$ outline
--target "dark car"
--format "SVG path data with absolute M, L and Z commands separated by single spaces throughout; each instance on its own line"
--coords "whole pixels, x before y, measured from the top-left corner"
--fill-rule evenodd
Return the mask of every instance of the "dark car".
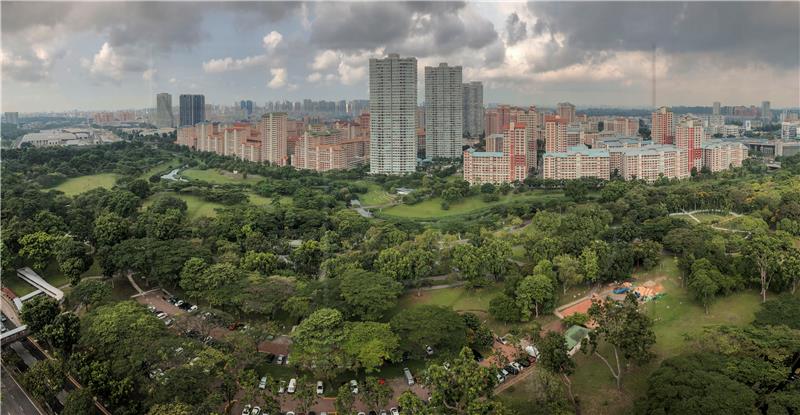
M 277 355 L 270 353 L 266 355 L 266 362 L 271 364 L 272 363 L 273 363 Z
M 474 349 L 472 349 L 473 354 L 476 361 L 480 362 L 483 360 L 483 356 L 482 355 L 478 350 Z
M 527 359 L 520 359 L 515 362 L 519 363 L 522 366 L 527 368 L 531 366 L 531 362 Z
M 507 365 L 507 366 L 503 368 L 508 372 L 515 375 L 519 373 L 519 370 L 511 365 Z

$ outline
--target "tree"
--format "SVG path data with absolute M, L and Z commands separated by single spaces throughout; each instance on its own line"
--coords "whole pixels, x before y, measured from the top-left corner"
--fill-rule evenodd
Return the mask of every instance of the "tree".
M 92 233 L 95 243 L 99 246 L 113 246 L 127 238 L 128 234 L 128 227 L 126 221 L 120 216 L 112 212 L 108 212 L 102 214 L 95 219 L 94 226 Z
M 589 190 L 587 183 L 582 180 L 568 180 L 564 188 L 564 192 L 565 196 L 569 198 L 578 203 L 582 202 L 586 200 L 588 196 Z
M 77 305 L 82 304 L 89 308 L 108 302 L 111 298 L 111 289 L 107 282 L 96 280 L 82 280 L 67 293 L 66 298 L 68 304 Z
M 655 335 L 652 329 L 653 323 L 651 319 L 639 311 L 637 299 L 630 291 L 623 301 L 593 299 L 592 304 L 588 312 L 590 318 L 596 322 L 597 328 L 589 333 L 589 347 L 582 347 L 584 353 L 593 354 L 602 360 L 609 369 L 616 382 L 617 388 L 621 389 L 622 368 L 620 362 L 620 351 L 625 359 L 640 365 L 650 361 L 654 355 L 650 350 L 655 343 Z M 610 363 L 609 359 L 600 354 L 597 349 L 600 341 L 604 341 L 613 350 L 615 367 Z
M 241 267 L 246 270 L 251 271 L 256 271 L 266 276 L 272 275 L 273 272 L 276 268 L 278 261 L 278 257 L 272 253 L 266 252 L 261 252 L 247 251 L 241 261 Z
M 349 322 L 345 324 L 344 335 L 344 341 L 341 346 L 351 367 L 355 370 L 362 369 L 369 373 L 373 372 L 387 361 L 396 357 L 399 344 L 399 337 L 391 329 L 390 325 L 386 323 L 368 322 Z
M 60 360 L 46 359 L 40 361 L 36 361 L 21 378 L 21 382 L 27 392 L 37 399 L 52 407 L 56 402 L 56 396 L 63 388 L 66 379 L 63 366 Z
M 191 298 L 202 298 L 208 301 L 211 305 L 218 306 L 228 304 L 233 297 L 240 292 L 241 286 L 245 276 L 241 270 L 229 263 L 218 263 L 205 268 L 202 273 L 193 275 L 185 274 L 181 275 L 180 285 Z
M 595 282 L 598 280 L 600 273 L 599 260 L 597 254 L 594 250 L 587 247 L 583 249 L 579 258 L 581 265 L 581 271 L 584 275 L 584 279 L 588 282 Z
M 459 350 L 466 342 L 466 326 L 463 318 L 451 309 L 446 307 L 430 305 L 418 305 L 401 311 L 393 317 L 390 323 L 393 330 L 401 339 L 400 348 L 416 356 L 425 356 L 425 346 L 452 351 Z
M 67 354 L 71 353 L 74 346 L 80 339 L 80 321 L 77 315 L 67 312 L 58 315 L 51 323 L 44 326 L 40 333 L 40 337 L 53 347 Z
M 707 259 L 703 258 L 695 262 L 692 266 L 692 271 L 688 283 L 688 287 L 694 298 L 698 300 L 703 304 L 706 314 L 708 314 L 708 306 L 720 289 L 717 281 L 721 279 L 721 274 Z
M 352 392 L 348 384 L 344 384 L 339 387 L 337 391 L 337 395 L 334 404 L 335 408 L 337 412 L 343 415 L 353 415 L 354 413 L 355 396 Z
M 509 411 L 494 397 L 493 392 L 496 381 L 489 368 L 480 366 L 474 359 L 473 352 L 469 348 L 463 347 L 455 359 L 450 362 L 450 367 L 446 368 L 438 363 L 429 365 L 423 382 L 430 391 L 430 407 L 438 409 L 437 413 L 465 415 L 470 414 L 505 414 Z
M 300 246 L 293 250 L 290 255 L 290 259 L 294 265 L 296 271 L 304 275 L 311 276 L 316 276 L 319 271 L 320 265 L 322 261 L 322 253 L 319 242 L 313 240 L 309 240 L 303 242 Z
M 564 295 L 565 294 L 568 286 L 574 286 L 581 283 L 585 277 L 581 272 L 581 264 L 579 260 L 569 255 L 559 255 L 553 259 L 553 263 L 557 270 L 558 279 L 562 283 Z
M 754 236 L 745 244 L 743 252 L 746 257 L 753 263 L 758 273 L 761 290 L 760 291 L 762 302 L 766 302 L 766 295 L 773 277 L 777 270 L 778 266 L 779 254 L 784 247 L 784 243 L 776 238 L 763 234 L 759 234 Z
M 647 391 L 637 403 L 637 412 L 641 414 L 708 414 L 712 415 L 735 414 L 757 414 L 762 412 L 756 410 L 756 396 L 754 392 L 731 376 L 725 368 L 726 360 L 722 357 L 707 353 L 689 355 L 682 355 L 665 360 L 657 370 L 648 379 Z
M 496 279 L 506 272 L 512 252 L 510 242 L 496 238 L 491 238 L 490 240 L 483 243 L 479 249 L 479 255 L 486 271 Z
M 21 319 L 28 327 L 33 334 L 39 334 L 45 327 L 53 322 L 60 312 L 58 302 L 48 296 L 40 295 L 24 303 L 21 312 Z
M 142 179 L 136 179 L 127 184 L 130 191 L 141 199 L 145 199 L 150 193 L 150 186 L 148 182 Z
M 516 302 L 517 306 L 521 312 L 521 317 L 522 321 L 526 321 L 530 320 L 531 308 L 535 309 L 535 316 L 538 318 L 540 310 L 553 301 L 553 287 L 551 278 L 542 274 L 534 274 L 526 277 L 522 280 L 517 288 L 516 295 Z
M 359 391 L 362 393 L 361 401 L 371 410 L 376 411 L 387 405 L 392 395 L 392 390 L 388 383 L 379 381 L 378 379 L 372 376 L 367 376 Z
M 148 415 L 191 415 L 195 413 L 192 407 L 184 403 L 180 402 L 173 402 L 171 403 L 161 404 L 157 404 L 151 407 L 147 414 Z
M 452 265 L 461 273 L 462 277 L 466 279 L 471 287 L 479 287 L 484 285 L 485 283 L 481 277 L 483 277 L 483 265 L 481 256 L 478 248 L 471 244 L 459 244 L 454 247 L 452 253 Z
M 293 353 L 294 361 L 308 369 L 312 370 L 318 378 L 331 379 L 344 369 L 344 356 L 342 345 L 345 339 L 343 315 L 337 309 L 323 308 L 314 312 L 301 322 L 295 329 L 292 335 L 293 341 Z
M 316 393 L 315 385 L 311 380 L 304 376 L 298 379 L 295 393 L 294 394 L 294 399 L 297 404 L 298 413 L 307 413 L 310 408 L 318 401 L 318 396 Z
M 83 415 L 92 413 L 96 410 L 92 394 L 90 390 L 86 388 L 79 389 L 76 389 L 67 395 L 63 410 L 61 411 L 61 415 Z
M 547 370 L 556 375 L 561 377 L 567 387 L 568 392 L 571 399 L 577 410 L 577 405 L 571 387 L 571 383 L 569 376 L 574 372 L 575 364 L 568 353 L 566 342 L 564 335 L 550 330 L 539 343 L 538 348 L 540 355 L 537 360 L 537 363 Z
M 369 272 L 362 269 L 357 269 L 346 273 L 341 278 L 340 288 L 342 297 L 348 306 L 348 314 L 363 320 L 377 320 L 383 317 L 384 313 L 395 306 L 396 300 L 402 290 L 402 285 L 387 275 Z
M 759 326 L 777 326 L 784 325 L 796 330 L 800 330 L 800 298 L 785 294 L 776 298 L 762 303 L 761 309 L 756 312 L 754 325 Z
M 39 271 L 43 271 L 46 267 L 50 258 L 53 254 L 54 245 L 58 241 L 58 237 L 54 236 L 42 231 L 38 231 L 30 234 L 25 235 L 19 240 L 20 246 L 19 255 L 31 261 L 33 268 Z
M 494 318 L 504 322 L 519 322 L 521 318 L 521 314 L 520 309 L 515 301 L 515 299 L 505 294 L 499 294 L 490 301 L 488 311 Z

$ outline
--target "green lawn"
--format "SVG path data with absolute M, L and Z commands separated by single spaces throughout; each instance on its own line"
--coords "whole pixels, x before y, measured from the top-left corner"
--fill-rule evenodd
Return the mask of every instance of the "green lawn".
M 156 165 L 144 172 L 139 178 L 147 180 L 152 176 L 156 174 L 162 173 L 175 168 L 179 167 L 179 158 L 174 158 L 170 160 Z
M 52 188 L 61 191 L 68 196 L 73 196 L 99 187 L 110 188 L 114 185 L 118 177 L 118 174 L 108 173 L 100 173 L 100 174 L 81 176 L 68 179 L 64 182 Z
M 480 209 L 522 200 L 527 201 L 542 201 L 555 199 L 563 197 L 563 193 L 559 191 L 531 191 L 521 194 L 510 194 L 503 196 L 497 201 L 488 203 L 482 200 L 480 195 L 472 196 L 466 198 L 456 203 L 451 204 L 448 210 L 441 209 L 442 198 L 434 198 L 412 205 L 401 204 L 381 211 L 382 215 L 413 219 L 433 219 L 460 215 L 470 213 Z
M 374 206 L 388 203 L 395 198 L 387 192 L 380 186 L 374 183 L 364 181 L 360 181 L 355 184 L 366 186 L 368 189 L 367 193 L 358 195 L 359 200 L 363 206 Z
M 270 206 L 273 199 L 261 196 L 253 193 L 249 193 L 248 196 L 250 204 L 257 206 Z M 291 197 L 281 196 L 279 200 L 279 203 L 284 206 L 292 205 L 293 201 Z
M 685 336 L 701 333 L 704 327 L 723 324 L 742 325 L 751 322 L 760 303 L 757 291 L 749 290 L 718 299 L 710 308 L 708 316 L 704 312 L 703 307 L 691 300 L 686 289 L 680 286 L 679 274 L 673 258 L 665 257 L 659 266 L 648 272 L 635 275 L 641 281 L 666 275 L 666 279 L 660 281 L 664 286 L 667 295 L 658 301 L 645 304 L 644 310 L 655 322 L 654 326 L 657 342 L 653 349 L 657 356 L 655 360 L 644 367 L 631 369 L 623 374 L 623 393 L 616 392 L 613 379 L 604 363 L 594 356 L 589 356 L 579 353 L 574 356 L 576 363 L 576 371 L 572 378 L 574 392 L 579 396 L 582 403 L 582 414 L 609 414 L 630 413 L 634 399 L 645 392 L 648 375 L 659 366 L 661 360 L 678 354 L 684 351 L 687 345 Z M 517 406 L 530 388 L 536 385 L 524 385 L 529 380 L 503 395 L 505 399 Z M 600 352 L 608 352 L 606 348 L 601 347 Z
M 246 178 L 241 172 L 236 174 L 222 170 L 214 169 L 201 170 L 199 169 L 188 169 L 181 172 L 179 176 L 193 180 L 199 180 L 215 184 L 229 184 L 254 183 L 263 179 L 262 177 L 254 174 L 248 174 Z
M 193 219 L 205 216 L 209 217 L 213 217 L 217 214 L 215 210 L 226 206 L 224 205 L 213 202 L 209 202 L 204 200 L 199 197 L 193 195 L 170 193 L 172 192 L 164 192 L 151 196 L 143 203 L 142 208 L 146 208 L 153 203 L 158 196 L 168 194 L 184 200 L 187 204 L 187 216 L 191 219 Z

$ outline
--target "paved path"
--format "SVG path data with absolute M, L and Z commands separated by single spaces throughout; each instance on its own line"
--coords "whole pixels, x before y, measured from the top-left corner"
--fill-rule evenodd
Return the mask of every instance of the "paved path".
M 4 365 L 2 368 L 0 389 L 2 392 L 2 407 L 0 414 L 5 415 L 44 415 L 44 414 L 21 387 L 11 374 L 11 373 Z
M 143 294 L 144 292 L 138 285 L 134 280 L 132 276 L 132 272 L 128 271 L 126 274 L 128 280 L 132 286 L 139 294 Z

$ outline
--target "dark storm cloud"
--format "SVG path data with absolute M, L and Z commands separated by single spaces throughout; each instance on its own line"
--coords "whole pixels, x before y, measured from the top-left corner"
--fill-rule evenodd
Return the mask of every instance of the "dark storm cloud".
M 314 18 L 311 28 L 311 43 L 320 49 L 367 50 L 383 46 L 393 51 L 420 56 L 448 53 L 465 48 L 480 49 L 493 43 L 499 37 L 492 23 L 480 17 L 467 21 L 458 13 L 466 5 L 460 2 L 357 2 L 355 3 L 316 3 L 314 9 Z M 408 39 L 431 35 L 434 41 L 423 45 L 415 44 L 411 45 L 407 44 Z
M 796 67 L 800 62 L 800 27 L 797 20 L 800 15 L 800 2 L 726 2 L 650 3 L 628 2 L 598 3 L 550 2 L 546 3 L 532 2 L 528 7 L 539 19 L 534 27 L 535 33 L 556 32 L 566 35 L 566 48 L 578 54 L 601 50 L 622 51 L 636 51 L 649 50 L 655 43 L 660 50 L 669 53 L 711 53 L 734 54 L 743 62 L 758 60 L 762 63 L 784 67 Z
M 521 20 L 516 12 L 514 12 L 508 16 L 506 21 L 507 41 L 508 45 L 513 45 L 522 40 L 527 39 L 527 31 L 526 22 Z

